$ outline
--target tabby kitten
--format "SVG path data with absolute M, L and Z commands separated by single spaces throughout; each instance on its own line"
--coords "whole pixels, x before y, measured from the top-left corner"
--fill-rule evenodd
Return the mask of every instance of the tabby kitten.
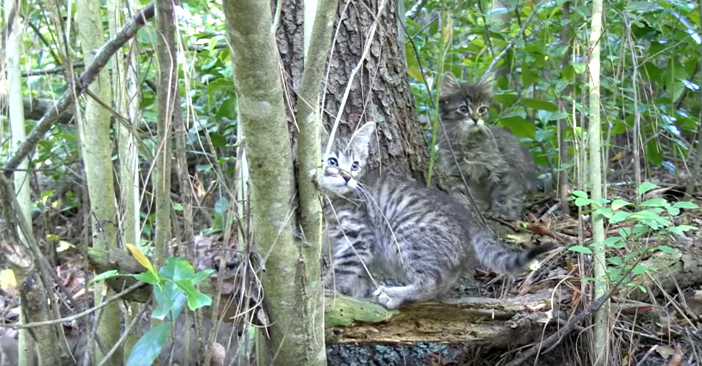
M 492 76 L 487 76 L 475 83 L 460 83 L 448 72 L 444 77 L 440 93 L 440 103 L 439 108 L 443 131 L 439 135 L 439 147 L 442 171 L 447 176 L 452 195 L 470 208 L 466 188 L 470 192 L 480 210 L 486 210 L 509 219 L 517 219 L 521 217 L 525 197 L 537 189 L 537 182 L 535 178 L 536 168 L 529 151 L 508 130 L 495 126 L 485 124 L 492 96 Z M 465 179 L 465 185 L 461 175 L 461 171 Z
M 550 248 L 541 246 L 525 252 L 512 252 L 501 245 L 478 224 L 464 208 L 443 192 L 422 186 L 409 179 L 383 174 L 376 171 L 365 172 L 371 139 L 376 125 L 369 123 L 361 127 L 352 138 L 336 138 L 329 154 L 324 154 L 323 164 L 324 172 L 319 182 L 328 197 L 324 210 L 326 226 L 324 233 L 325 252 L 331 252 L 332 268 L 325 277 L 327 287 L 358 298 L 370 298 L 389 309 L 395 309 L 406 303 L 428 300 L 448 291 L 460 276 L 475 267 L 475 259 L 497 271 L 511 273 L 518 272 L 533 259 Z M 399 286 L 381 285 L 374 292 L 372 286 L 381 277 L 404 284 Z

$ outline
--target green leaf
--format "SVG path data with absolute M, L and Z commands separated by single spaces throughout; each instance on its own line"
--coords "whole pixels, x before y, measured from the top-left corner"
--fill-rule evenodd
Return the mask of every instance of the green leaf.
M 667 201 L 665 199 L 661 198 L 653 198 L 643 202 L 638 206 L 641 207 L 665 207 L 669 205 Z
M 616 199 L 612 202 L 611 207 L 615 211 L 621 208 L 626 206 L 631 205 L 631 203 L 627 201 L 619 199 Z
M 675 249 L 666 245 L 661 245 L 656 248 L 659 250 L 667 254 L 673 254 L 675 253 Z
M 668 231 L 674 234 L 679 235 L 684 235 L 684 232 L 692 230 L 697 230 L 697 227 L 692 226 L 688 225 L 679 225 L 674 227 L 668 228 Z
M 200 292 L 195 288 L 191 279 L 184 280 L 179 280 L 174 282 L 185 294 L 187 298 L 188 307 L 193 311 L 199 308 L 204 306 L 208 306 L 212 304 L 212 299 Z
M 569 248 L 568 249 L 568 250 L 574 252 L 584 254 L 591 254 L 593 253 L 591 249 L 584 246 L 573 246 Z
M 650 182 L 643 182 L 639 188 L 638 189 L 638 194 L 641 195 L 653 189 L 658 188 L 660 187 Z
M 575 71 L 573 65 L 569 65 L 567 66 L 561 70 L 561 75 L 565 80 L 573 82 L 575 78 Z
M 610 223 L 616 223 L 621 222 L 629 218 L 632 214 L 628 212 L 624 211 L 617 211 L 609 220 Z
M 553 112 L 558 111 L 558 107 L 554 104 L 546 100 L 528 99 L 525 98 L 521 101 L 524 106 L 538 110 L 544 110 Z
M 142 336 L 132 349 L 125 366 L 150 366 L 160 354 L 163 347 L 166 343 L 171 331 L 171 326 L 169 322 L 165 322 L 155 326 Z
M 579 207 L 585 206 L 591 203 L 591 200 L 586 198 L 578 197 L 577 199 L 576 197 L 575 204 L 578 208 Z
M 666 209 L 669 215 L 674 216 L 676 216 L 680 214 L 680 209 L 675 207 L 669 206 L 667 206 Z
M 196 273 L 192 280 L 193 284 L 197 284 L 203 280 L 207 278 L 213 273 L 216 271 L 213 269 L 206 269 Z
M 672 207 L 684 209 L 697 209 L 700 207 L 694 203 L 686 201 L 680 201 L 675 203 L 674 203 Z
M 600 207 L 595 210 L 596 213 L 601 215 L 609 219 L 614 213 L 615 212 L 611 209 L 613 208 L 605 207 Z
M 501 104 L 505 106 L 510 106 L 514 104 L 518 99 L 517 95 L 513 93 L 498 93 L 500 94 L 495 94 L 492 99 L 496 102 Z
M 94 277 L 93 278 L 88 284 L 89 286 L 93 284 L 94 283 L 105 280 L 111 278 L 120 276 L 120 275 L 117 270 L 110 270 L 105 272 L 104 272 Z
M 611 237 L 607 237 L 603 242 L 604 246 L 608 247 L 617 248 L 625 247 L 627 243 L 623 240 L 621 236 L 613 236 Z
M 646 156 L 653 165 L 661 165 L 663 161 L 663 152 L 660 144 L 657 139 L 651 139 L 645 146 L 645 150 Z
M 154 272 L 148 271 L 135 275 L 134 274 L 134 278 L 140 281 L 150 284 L 154 286 L 160 286 L 160 280 Z
M 519 116 L 510 116 L 512 117 L 501 118 L 498 122 L 503 126 L 510 130 L 515 136 L 519 138 L 526 137 L 534 139 L 536 135 L 536 127 L 530 122 L 524 118 Z
M 631 12 L 644 12 L 644 13 L 662 10 L 663 8 L 655 2 L 645 1 L 639 1 L 637 2 L 633 2 L 628 5 L 627 10 Z
M 622 260 L 621 257 L 615 256 L 616 257 L 611 257 L 607 258 L 607 260 L 610 264 L 615 265 L 620 265 L 622 264 Z
M 638 275 L 646 273 L 648 269 L 647 267 L 641 264 L 637 264 L 632 271 L 633 276 L 634 275 Z
M 577 197 L 584 198 L 588 198 L 587 193 L 583 191 L 579 190 L 575 190 L 573 191 L 572 191 L 571 195 Z
M 575 63 L 571 63 L 571 64 L 573 67 L 576 74 L 582 74 L 585 72 L 586 68 L 586 64 L 582 62 L 573 62 Z

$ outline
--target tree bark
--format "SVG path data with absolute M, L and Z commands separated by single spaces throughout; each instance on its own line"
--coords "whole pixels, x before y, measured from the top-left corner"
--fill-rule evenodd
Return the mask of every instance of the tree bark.
M 304 261 L 299 243 L 294 240 L 292 228 L 294 188 L 295 178 L 293 170 L 285 106 L 273 34 L 270 3 L 253 0 L 228 0 L 223 2 L 229 37 L 233 50 L 232 60 L 234 79 L 236 88 L 240 127 L 243 131 L 247 158 L 250 173 L 253 226 L 257 249 L 266 256 L 266 271 L 262 279 L 265 291 L 264 302 L 271 319 L 270 334 L 270 344 L 266 347 L 275 365 L 327 365 L 323 344 L 322 324 L 317 324 L 309 319 L 324 311 L 322 305 L 313 301 L 320 296 L 310 290 L 322 291 L 321 278 L 308 278 L 310 271 L 305 267 L 311 265 Z M 270 360 L 259 360 L 260 364 L 270 364 Z
M 116 213 L 114 205 L 115 196 L 112 161 L 112 144 L 110 140 L 110 127 L 111 113 L 99 103 L 110 104 L 112 99 L 112 87 L 109 73 L 104 69 L 98 73 L 96 81 L 89 88 L 92 98 L 87 99 L 85 111 L 78 119 L 79 133 L 90 202 L 93 239 L 93 246 L 103 249 L 116 245 Z M 94 62 L 96 51 L 104 45 L 103 27 L 97 0 L 79 0 L 76 4 L 76 18 L 85 64 Z M 96 358 L 99 363 L 104 356 L 117 342 L 120 336 L 120 315 L 119 304 L 115 303 L 103 308 L 99 321 L 97 335 L 104 348 L 96 347 Z M 96 283 L 94 292 L 96 304 L 100 304 L 104 295 L 102 289 L 104 285 Z M 115 364 L 123 364 L 121 352 L 116 352 L 109 360 Z M 107 297 L 115 293 L 107 290 Z
M 343 1 L 339 3 L 332 44 L 334 52 L 327 63 L 329 74 L 324 80 L 323 91 L 323 120 L 328 131 L 338 112 L 353 69 L 361 62 L 362 67 L 351 83 L 351 90 L 341 115 L 339 133 L 348 134 L 367 122 L 377 122 L 379 148 L 371 157 L 371 167 L 381 167 L 385 171 L 410 176 L 420 181 L 425 181 L 428 164 L 427 143 L 422 133 L 409 83 L 404 53 L 404 44 L 398 43 L 397 8 L 395 0 L 386 1 L 378 18 L 375 17 L 383 0 L 364 0 L 359 2 Z M 303 0 L 284 1 L 277 36 L 278 46 L 285 73 L 286 90 L 297 91 L 301 83 L 303 52 Z M 378 24 L 367 57 L 362 58 L 371 27 L 377 18 Z M 295 105 L 297 96 L 290 92 L 291 105 Z

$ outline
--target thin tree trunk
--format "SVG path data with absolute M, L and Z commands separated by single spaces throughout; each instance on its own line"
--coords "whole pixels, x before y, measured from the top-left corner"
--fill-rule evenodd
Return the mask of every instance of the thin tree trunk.
M 110 111 L 101 106 L 97 98 L 103 103 L 110 104 L 112 99 L 112 87 L 108 71 L 103 69 L 98 75 L 96 81 L 89 88 L 91 95 L 87 100 L 84 114 L 78 121 L 81 144 L 91 208 L 93 246 L 104 249 L 116 245 L 116 218 L 114 203 L 115 195 L 112 172 L 113 170 L 111 157 L 112 145 L 110 138 Z M 79 0 L 76 4 L 76 20 L 85 63 L 89 64 L 93 62 L 95 53 L 104 45 L 103 26 L 97 0 Z M 96 356 L 98 363 L 103 357 L 102 351 L 107 352 L 117 343 L 120 335 L 120 315 L 119 304 L 115 303 L 102 309 L 102 315 L 99 320 L 97 335 L 104 348 L 96 347 Z M 100 304 L 104 295 L 110 296 L 115 293 L 109 289 L 103 295 L 102 284 L 95 284 L 95 305 Z M 110 359 L 113 364 L 119 365 L 123 363 L 121 352 L 116 352 Z
M 157 128 L 158 136 L 154 161 L 156 165 L 153 170 L 153 183 L 156 206 L 156 226 L 154 242 L 155 246 L 156 262 L 159 267 L 164 264 L 169 254 L 169 244 L 171 237 L 171 201 L 170 197 L 171 183 L 171 133 L 173 112 L 175 107 L 180 105 L 177 99 L 177 67 L 174 38 L 175 22 L 174 8 L 172 0 L 156 0 L 155 5 L 155 14 L 157 29 L 157 40 L 158 78 L 159 92 L 157 96 L 158 102 L 158 115 Z
M 590 57 L 588 66 L 589 74 L 589 126 L 588 131 L 590 164 L 589 165 L 589 177 L 592 185 L 591 197 L 596 203 L 602 200 L 603 184 L 601 145 L 600 86 L 600 40 L 602 32 L 603 0 L 594 0 L 592 5 L 591 31 L 589 42 Z M 609 326 L 610 301 L 606 301 L 595 314 L 593 343 L 594 365 L 600 366 L 609 365 Z M 593 247 L 594 256 L 595 298 L 599 298 L 608 292 L 606 254 L 602 245 Z M 593 243 L 603 243 L 605 235 L 602 215 L 592 213 Z
M 20 43 L 22 28 L 15 0 L 4 0 L 4 13 L 6 28 L 11 31 L 7 38 L 4 63 L 6 68 L 6 72 L 3 78 L 8 84 L 7 98 L 8 114 L 11 130 L 11 140 L 14 151 L 26 138 L 24 109 L 22 99 L 22 83 L 20 75 Z M 28 160 L 24 159 L 18 166 L 18 170 L 14 172 L 14 190 L 23 216 L 27 223 L 31 222 L 30 209 L 31 205 L 28 166 Z M 28 331 L 23 329 L 19 334 L 19 361 L 21 365 L 33 365 L 33 351 L 34 343 Z M 20 231 L 20 238 L 23 242 L 24 246 L 28 247 L 28 242 L 26 236 L 33 236 L 32 231 L 24 233 Z M 21 314 L 21 322 L 25 323 L 27 319 L 25 315 Z M 27 279 L 22 279 L 19 283 L 23 283 Z
M 557 185 L 560 201 L 560 209 L 563 214 L 570 215 L 569 204 L 569 186 L 568 170 L 563 166 L 566 162 L 568 157 L 567 150 L 567 144 L 564 136 L 567 128 L 567 118 L 563 118 L 558 121 L 557 129 L 559 152 L 559 160 L 558 187 Z M 564 24 L 561 33 L 561 45 L 565 46 L 568 50 L 565 54 L 562 64 L 563 68 L 567 67 L 570 63 L 570 8 L 570 2 L 567 1 L 562 4 L 562 17 Z M 569 107 L 567 101 L 563 98 L 559 98 L 559 108 L 561 112 L 568 113 Z M 564 96 L 570 95 L 572 87 L 568 86 L 563 91 Z
M 271 341 L 267 347 L 276 365 L 327 365 L 323 346 L 323 324 L 311 324 L 305 313 L 316 314 L 323 313 L 323 304 L 311 302 L 321 294 L 305 293 L 316 287 L 321 292 L 320 278 L 307 278 L 308 265 L 301 254 L 301 247 L 294 241 L 291 226 L 294 216 L 292 210 L 294 178 L 285 107 L 272 26 L 270 3 L 253 0 L 226 0 L 223 5 L 228 27 L 228 33 L 233 49 L 232 59 L 237 96 L 240 126 L 243 130 L 247 157 L 250 171 L 253 227 L 257 247 L 266 257 L 266 271 L 262 279 L 265 291 L 265 304 L 271 319 L 270 333 Z M 259 360 L 260 364 L 269 365 L 268 360 Z
M 141 95 L 137 88 L 138 80 L 138 56 L 138 42 L 130 39 L 129 46 L 133 51 L 128 56 L 123 50 L 119 50 L 116 54 L 112 70 L 115 94 L 114 99 L 115 108 L 120 116 L 128 116 L 131 123 L 132 129 L 128 128 L 122 123 L 117 124 L 118 129 L 117 134 L 119 165 L 119 220 L 118 225 L 121 235 L 121 244 L 138 244 L 140 240 L 139 189 L 139 177 L 136 133 L 135 128 L 140 120 L 140 109 Z M 108 18 L 110 36 L 114 37 L 124 23 L 122 7 L 122 0 L 108 0 L 107 4 Z M 128 357 L 141 332 L 141 322 L 137 322 L 134 330 L 130 332 L 124 343 L 123 358 Z M 130 308 L 125 315 L 125 324 L 130 324 L 134 315 L 139 312 L 138 304 L 131 302 L 126 305 Z

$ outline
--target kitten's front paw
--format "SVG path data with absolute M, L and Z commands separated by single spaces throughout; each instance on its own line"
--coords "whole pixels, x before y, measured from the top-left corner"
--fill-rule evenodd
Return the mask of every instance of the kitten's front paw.
M 389 310 L 394 310 L 399 308 L 402 303 L 402 299 L 392 298 L 386 294 L 387 288 L 384 286 L 380 286 L 373 294 L 375 301 Z

